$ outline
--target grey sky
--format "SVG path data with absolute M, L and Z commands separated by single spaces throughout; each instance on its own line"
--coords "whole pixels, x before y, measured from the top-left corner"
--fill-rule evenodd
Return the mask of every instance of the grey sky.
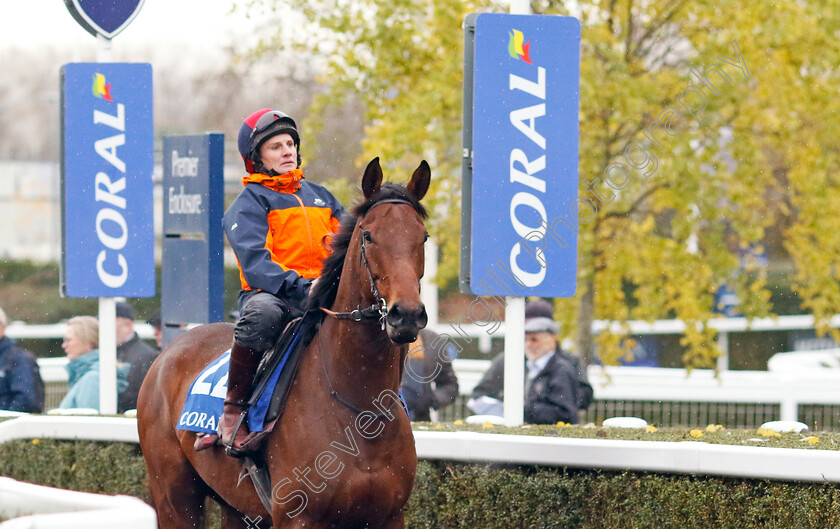
M 146 0 L 137 16 L 125 30 L 114 38 L 114 50 L 122 46 L 165 45 L 192 44 L 204 48 L 216 48 L 227 45 L 234 39 L 239 41 L 249 38 L 253 24 L 241 11 L 231 14 L 233 0 Z M 40 47 L 79 47 L 95 49 L 96 39 L 87 33 L 72 17 L 62 0 L 29 0 L 21 1 L 3 0 L 0 6 L 0 49 L 18 48 L 33 49 Z

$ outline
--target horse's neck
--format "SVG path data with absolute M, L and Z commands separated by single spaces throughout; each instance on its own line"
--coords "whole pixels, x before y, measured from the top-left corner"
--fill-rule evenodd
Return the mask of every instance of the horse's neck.
M 360 322 L 327 318 L 321 328 L 321 349 L 334 389 L 359 391 L 363 387 L 374 397 L 384 389 L 398 390 L 400 379 L 401 348 L 393 344 L 376 320 L 364 320 Z M 370 306 L 369 301 L 343 299 L 340 292 L 336 299 L 333 310 L 344 312 L 363 306 Z

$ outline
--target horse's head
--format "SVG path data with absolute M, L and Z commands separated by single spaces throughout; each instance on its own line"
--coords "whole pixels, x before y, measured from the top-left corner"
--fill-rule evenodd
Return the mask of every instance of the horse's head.
M 383 174 L 377 157 L 367 165 L 362 182 L 362 190 L 368 206 L 357 222 L 351 244 L 359 244 L 362 270 L 357 275 L 361 291 L 368 291 L 375 304 L 380 302 L 377 296 L 386 302 L 387 310 L 384 319 L 387 335 L 394 343 L 401 344 L 415 341 L 419 331 L 427 325 L 427 315 L 420 297 L 420 281 L 424 272 L 424 243 L 428 236 L 423 220 L 424 209 L 418 204 L 428 190 L 431 176 L 429 165 L 423 160 L 414 172 L 406 187 L 389 184 L 382 186 Z

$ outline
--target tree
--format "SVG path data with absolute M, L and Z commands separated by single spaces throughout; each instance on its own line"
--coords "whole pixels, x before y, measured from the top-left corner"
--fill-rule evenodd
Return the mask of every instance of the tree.
M 575 336 L 578 352 L 588 361 L 596 342 L 602 362 L 615 363 L 633 344 L 620 332 L 591 333 L 594 318 L 620 321 L 676 317 L 686 322 L 684 363 L 689 367 L 712 367 L 719 353 L 713 330 L 704 325 L 713 315 L 714 292 L 723 284 L 732 284 L 740 297 L 739 310 L 750 317 L 771 315 L 765 270 L 756 261 L 769 229 L 777 226 L 796 273 L 798 292 L 824 330 L 830 317 L 840 309 L 840 232 L 834 211 L 840 204 L 837 145 L 831 132 L 838 130 L 839 16 L 832 0 L 783 1 L 757 4 L 744 0 L 722 3 L 709 0 L 581 0 L 576 3 L 548 0 L 531 2 L 533 13 L 576 15 L 582 23 L 579 196 L 588 198 L 597 212 L 579 226 L 579 283 L 577 296 L 556 302 L 566 335 Z M 355 93 L 367 110 L 362 159 L 381 154 L 387 166 L 408 171 L 420 157 L 431 157 L 437 183 L 432 195 L 432 230 L 443 242 L 441 274 L 453 279 L 457 270 L 461 106 L 462 22 L 468 11 L 508 9 L 488 3 L 420 0 L 291 1 L 312 26 L 302 47 L 327 54 L 327 98 Z

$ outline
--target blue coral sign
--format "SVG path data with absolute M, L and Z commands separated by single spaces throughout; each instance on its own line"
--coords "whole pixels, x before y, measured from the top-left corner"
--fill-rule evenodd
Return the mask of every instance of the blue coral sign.
M 472 117 L 472 152 L 472 176 L 470 194 L 471 204 L 470 291 L 479 295 L 566 297 L 574 295 L 576 287 L 578 217 L 575 213 L 578 190 L 578 166 L 580 50 L 581 23 L 573 17 L 482 13 L 475 18 Z
M 155 293 L 153 190 L 154 132 L 153 123 L 152 69 L 149 63 L 71 63 L 63 66 L 61 73 L 62 144 L 61 149 L 62 238 L 61 294 L 70 297 L 152 297 Z
M 111 39 L 127 27 L 139 12 L 145 0 L 65 0 L 65 4 L 73 17 L 85 30 L 95 36 L 100 35 L 107 39 Z

